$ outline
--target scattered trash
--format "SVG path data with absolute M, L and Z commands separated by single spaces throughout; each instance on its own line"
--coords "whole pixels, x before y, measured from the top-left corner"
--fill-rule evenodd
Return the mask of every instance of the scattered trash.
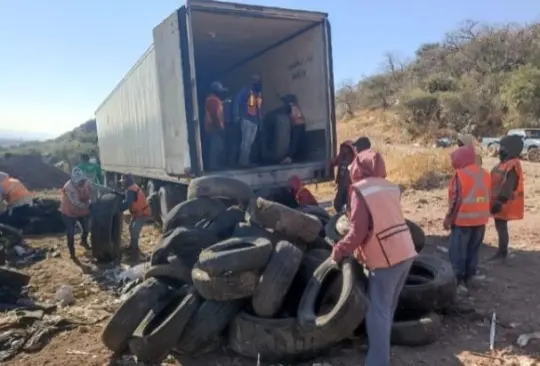
M 66 285 L 62 285 L 57 291 L 55 294 L 55 300 L 60 303 L 61 306 L 67 306 L 71 305 L 75 303 L 75 298 L 73 294 L 73 290 L 71 286 Z

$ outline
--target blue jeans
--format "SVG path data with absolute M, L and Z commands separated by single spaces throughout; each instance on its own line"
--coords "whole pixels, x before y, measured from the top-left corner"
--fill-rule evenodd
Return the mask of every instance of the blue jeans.
M 449 258 L 453 268 L 458 283 L 465 282 L 471 279 L 476 274 L 479 257 L 479 250 L 484 238 L 485 232 L 485 225 L 479 226 L 463 227 L 453 226 L 451 232 L 450 239 Z
M 390 366 L 391 332 L 395 310 L 398 304 L 399 297 L 411 268 L 414 258 L 411 258 L 392 267 L 373 270 L 369 272 L 368 293 L 368 299 L 369 301 L 366 314 L 366 327 L 368 338 L 368 350 L 365 362 L 365 366 Z
M 139 217 L 137 218 L 132 218 L 129 224 L 130 244 L 130 249 L 136 250 L 140 247 L 138 245 L 140 233 L 143 227 L 149 219 L 150 218 L 144 217 Z
M 241 166 L 245 166 L 249 165 L 252 146 L 256 138 L 257 134 L 258 128 L 257 124 L 253 122 L 246 119 L 241 120 L 241 132 L 242 138 L 241 142 L 240 151 L 239 162 Z

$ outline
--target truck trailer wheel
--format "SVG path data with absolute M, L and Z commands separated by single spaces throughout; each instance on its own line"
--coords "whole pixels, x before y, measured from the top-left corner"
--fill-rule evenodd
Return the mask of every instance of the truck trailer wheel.
M 98 201 L 93 204 L 92 215 L 91 236 L 92 256 L 99 262 L 110 262 L 119 259 L 121 255 L 120 251 L 121 241 L 121 237 L 123 226 L 123 214 L 120 210 L 121 197 L 114 194 L 106 193 Z
M 174 207 L 183 201 L 185 201 L 185 193 L 183 197 L 180 188 L 175 187 L 171 186 L 164 186 L 159 188 L 159 196 L 161 216 L 162 221 Z

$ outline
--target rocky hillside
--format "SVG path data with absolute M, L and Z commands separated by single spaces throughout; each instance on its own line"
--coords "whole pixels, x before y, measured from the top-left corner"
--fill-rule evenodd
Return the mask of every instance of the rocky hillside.
M 75 162 L 81 153 L 88 153 L 94 156 L 98 154 L 96 121 L 92 118 L 75 129 L 56 138 L 44 141 L 35 141 L 25 142 L 15 147 L 0 147 L 0 155 L 12 154 L 13 155 L 27 155 L 46 154 L 51 157 L 52 162 L 61 161 L 65 161 L 71 163 Z
M 450 32 L 439 42 L 419 45 L 413 59 L 405 60 L 391 53 L 385 55 L 383 71 L 359 81 L 348 81 L 343 84 L 337 94 L 339 111 L 344 118 L 352 118 L 358 110 L 380 108 L 394 112 L 399 117 L 397 122 L 412 135 L 436 135 L 460 132 L 471 132 L 478 136 L 498 134 L 511 127 L 540 127 L 540 24 L 522 25 L 509 24 L 503 25 L 493 25 L 467 20 L 458 28 Z

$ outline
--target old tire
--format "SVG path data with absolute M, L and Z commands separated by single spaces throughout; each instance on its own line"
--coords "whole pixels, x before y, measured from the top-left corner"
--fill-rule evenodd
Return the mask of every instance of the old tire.
M 247 216 L 249 216 L 249 221 L 271 229 L 284 235 L 292 240 L 301 239 L 308 243 L 312 242 L 318 237 L 322 227 L 321 222 L 316 218 L 299 211 L 274 202 L 268 201 L 261 198 L 257 198 L 250 201 L 249 207 L 247 211 Z
M 229 273 L 219 276 L 213 276 L 196 266 L 192 271 L 192 277 L 193 283 L 198 291 L 206 300 L 225 301 L 229 301 L 251 297 L 259 281 L 259 271 L 249 271 L 234 273 Z
M 219 215 L 212 221 L 207 225 L 206 224 L 206 229 L 209 230 L 221 240 L 224 240 L 231 237 L 237 224 L 243 221 L 245 216 L 245 212 L 237 207 L 230 207 L 224 212 Z
M 188 200 L 202 197 L 217 198 L 228 198 L 236 200 L 242 206 L 246 207 L 249 201 L 254 195 L 253 190 L 245 183 L 235 178 L 223 176 L 202 176 L 204 177 L 197 178 L 189 183 L 187 196 Z
M 150 266 L 146 271 L 144 277 L 146 279 L 151 278 L 155 278 L 163 280 L 171 280 L 175 283 L 180 284 L 188 284 L 192 283 L 191 276 L 191 268 L 186 266 L 180 259 L 175 256 L 167 258 L 169 263 Z
M 423 249 L 425 245 L 426 241 L 425 233 L 424 231 L 420 226 L 413 222 L 409 220 L 405 219 L 405 221 L 411 233 L 411 234 L 415 248 L 417 253 L 420 253 Z
M 165 283 L 153 278 L 145 281 L 134 289 L 129 296 L 116 311 L 103 330 L 101 337 L 102 341 L 107 348 L 116 353 L 123 352 L 128 344 L 128 340 L 147 314 L 158 302 L 171 293 L 170 289 Z
M 227 210 L 227 206 L 225 204 L 218 200 L 206 197 L 202 197 L 188 200 L 177 205 L 171 210 L 165 218 L 163 224 L 163 233 L 182 226 L 193 226 L 202 219 L 213 220 L 220 214 Z
M 314 216 L 318 218 L 323 226 L 323 228 L 326 226 L 330 219 L 330 214 L 323 208 L 319 206 L 309 205 L 308 206 L 304 206 L 297 208 L 300 211 Z
M 90 234 L 92 254 L 96 261 L 103 263 L 114 261 L 121 257 L 121 244 L 123 224 L 123 214 L 120 210 L 121 197 L 114 194 L 106 193 L 97 201 L 93 204 L 92 215 L 92 222 L 90 230 Z
M 272 252 L 272 244 L 270 240 L 264 238 L 250 237 L 246 238 L 232 238 L 213 245 L 202 251 L 199 256 L 198 267 L 211 275 L 217 276 L 229 272 L 240 272 L 254 270 L 261 270 L 265 267 Z
M 241 300 L 227 302 L 206 300 L 202 303 L 197 311 L 187 325 L 180 339 L 177 343 L 176 349 L 182 353 L 191 355 L 200 353 L 220 336 L 236 315 L 241 311 L 243 303 Z
M 445 309 L 453 303 L 455 299 L 457 290 L 457 285 L 454 273 L 450 264 L 447 260 L 431 255 L 420 254 L 415 258 L 410 271 L 410 276 L 420 276 L 428 279 L 428 281 L 411 281 L 409 277 L 400 295 L 399 302 L 399 307 L 406 309 L 416 309 L 419 311 L 429 311 Z
M 535 147 L 531 147 L 533 148 L 529 148 L 527 152 L 527 160 L 531 161 L 532 162 L 539 162 L 540 160 L 540 149 Z
M 200 303 L 200 299 L 194 289 L 187 286 L 175 292 L 173 296 L 165 300 L 158 310 L 148 312 L 137 328 L 134 332 L 128 343 L 130 351 L 137 356 L 137 360 L 149 364 L 160 364 L 175 346 L 185 327 L 188 322 L 198 309 Z
M 147 201 L 151 211 L 153 221 L 159 225 L 163 224 L 162 223 L 161 211 L 159 195 L 157 192 L 155 192 L 148 196 Z
M 30 276 L 24 273 L 17 270 L 5 267 L 0 267 L 0 286 L 4 286 L 13 289 L 17 290 L 28 284 L 30 280 Z
M 429 313 L 411 314 L 402 313 L 402 314 L 397 313 L 392 326 L 391 338 L 391 342 L 393 345 L 413 347 L 425 346 L 436 342 L 439 337 L 441 326 L 441 320 L 440 316 L 430 311 Z
M 325 227 L 325 232 L 326 236 L 331 243 L 334 244 L 338 242 L 343 236 L 339 231 L 338 233 L 338 223 L 342 217 L 346 216 L 347 215 L 343 212 L 335 214 L 331 217 Z M 343 228 L 339 230 L 343 230 Z
M 331 329 L 331 337 L 334 337 L 334 341 L 339 341 L 350 335 L 362 322 L 364 318 L 367 306 L 367 300 L 357 283 L 357 279 L 352 261 L 354 260 L 349 258 L 343 262 L 341 269 L 332 264 L 330 257 L 322 263 L 315 271 L 312 277 L 308 283 L 301 298 L 298 310 L 298 321 L 306 326 L 312 324 L 318 328 L 324 328 Z M 323 284 L 330 274 L 338 269 L 342 273 L 341 288 L 341 292 L 336 304 L 330 312 L 320 316 L 316 316 L 316 303 L 321 294 L 320 294 Z M 353 311 L 355 315 L 352 316 Z
M 299 268 L 302 260 L 303 255 L 302 251 L 287 241 L 280 241 L 276 246 L 261 276 L 252 298 L 252 307 L 256 315 L 263 317 L 272 317 L 279 311 L 281 306 Z
M 276 233 L 252 223 L 240 222 L 235 227 L 233 234 L 234 237 L 242 238 L 251 237 L 256 237 L 265 238 L 271 241 L 274 245 L 281 240 L 285 240 L 284 236 L 278 233 Z
M 282 161 L 286 157 L 289 150 L 290 141 L 291 137 L 291 124 L 289 116 L 287 114 L 279 113 L 275 116 L 274 122 L 271 128 L 273 133 L 272 139 L 271 154 L 272 160 L 277 163 Z
M 166 264 L 170 254 L 174 254 L 187 268 L 192 268 L 197 261 L 200 253 L 205 249 L 216 243 L 218 240 L 216 236 L 207 230 L 199 228 L 191 228 L 179 227 L 171 231 L 166 232 L 158 245 L 154 250 L 151 259 L 151 265 Z

